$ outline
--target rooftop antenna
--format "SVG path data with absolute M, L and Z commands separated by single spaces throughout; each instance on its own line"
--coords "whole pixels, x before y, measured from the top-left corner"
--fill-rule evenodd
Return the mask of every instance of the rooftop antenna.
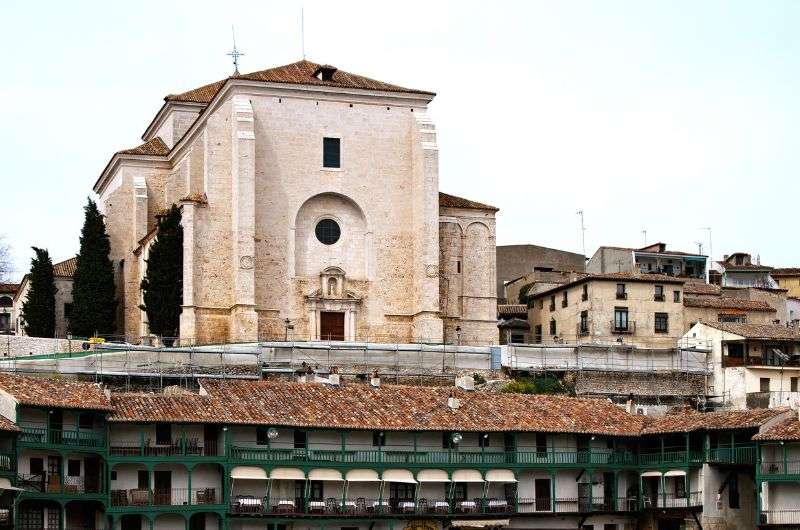
M 709 253 L 708 258 L 708 263 L 706 275 L 706 281 L 708 282 L 710 279 L 710 270 L 714 262 L 712 240 L 712 227 L 701 227 L 700 230 L 707 230 L 708 232 Z
M 647 232 L 646 228 L 644 228 L 642 229 L 643 241 L 643 246 L 647 246 Z
M 238 50 L 236 46 L 235 35 L 235 29 L 232 24 L 233 49 L 225 55 L 232 57 L 234 68 L 234 76 L 239 76 L 239 71 L 238 67 L 239 63 L 239 57 L 246 55 Z
M 702 255 L 703 253 L 703 243 L 701 242 L 695 242 L 695 243 L 698 247 L 698 254 Z
M 304 61 L 306 57 L 305 50 L 304 27 L 304 6 L 301 5 L 301 42 L 302 58 Z
M 582 248 L 582 252 L 584 256 L 586 256 L 585 237 L 585 233 L 586 229 L 584 223 L 584 209 L 580 209 L 575 213 L 580 216 L 580 226 L 581 232 Z

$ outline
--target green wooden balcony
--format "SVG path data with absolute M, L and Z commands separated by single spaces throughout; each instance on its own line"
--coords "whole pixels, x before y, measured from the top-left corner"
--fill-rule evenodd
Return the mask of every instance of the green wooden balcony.
M 667 451 L 649 452 L 638 454 L 638 461 L 639 465 L 644 467 L 653 466 L 685 465 L 700 465 L 706 460 L 704 451 L 668 450 Z
M 375 465 L 394 464 L 418 466 L 521 466 L 564 467 L 587 466 L 637 466 L 637 459 L 634 453 L 623 451 L 581 451 L 552 449 L 538 452 L 518 451 L 514 452 L 494 451 L 474 451 L 452 450 L 437 451 L 417 450 L 418 451 L 305 449 L 256 447 L 232 446 L 231 451 L 231 459 L 235 461 L 272 463 L 348 465 Z
M 38 446 L 64 446 L 72 448 L 77 448 L 103 450 L 106 444 L 105 437 L 103 434 L 93 431 L 85 430 L 66 430 L 23 426 L 18 438 L 19 445 Z
M 16 470 L 16 464 L 15 466 L 16 458 L 13 453 L 0 453 L 0 474 L 5 474 L 14 473 Z
M 795 477 L 800 476 L 800 460 L 766 460 L 761 462 L 759 466 L 759 474 L 764 478 Z
M 755 465 L 757 458 L 757 447 L 753 444 L 745 444 L 741 445 L 736 445 L 732 447 L 721 447 L 709 448 L 707 462 L 714 464 L 730 464 Z

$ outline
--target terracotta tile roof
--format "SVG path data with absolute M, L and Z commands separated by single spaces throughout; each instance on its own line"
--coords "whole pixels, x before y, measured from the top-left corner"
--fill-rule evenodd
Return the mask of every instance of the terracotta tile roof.
M 321 65 L 304 59 L 295 63 L 230 77 L 232 79 L 277 83 L 325 86 L 352 89 L 413 93 L 433 96 L 435 93 L 398 86 L 348 72 L 329 65 Z M 224 85 L 227 79 L 212 83 L 178 94 L 171 94 L 165 97 L 165 101 L 209 103 Z M 323 80 L 318 77 L 321 71 L 326 69 L 332 72 L 330 80 Z
M 16 293 L 19 288 L 20 284 L 12 283 L 0 283 L 0 294 L 10 294 L 12 295 Z
M 75 273 L 77 262 L 77 257 L 73 257 L 58 263 L 54 263 L 53 268 L 54 276 L 59 277 L 72 278 Z
M 111 411 L 111 404 L 101 388 L 93 383 L 64 378 L 42 378 L 4 373 L 0 373 L 0 390 L 7 392 L 23 405 L 107 411 Z
M 170 150 L 160 137 L 155 137 L 134 148 L 118 151 L 117 154 L 145 155 L 152 156 L 166 156 Z
M 796 414 L 791 417 L 787 418 L 779 422 L 764 432 L 753 437 L 754 440 L 770 441 L 787 440 L 800 440 L 800 423 Z
M 736 264 L 730 263 L 723 261 L 716 262 L 721 266 L 727 271 L 734 271 L 732 272 L 741 271 L 772 271 L 773 268 L 768 266 L 756 264 Z
M 543 296 L 584 283 L 592 281 L 640 282 L 649 283 L 684 284 L 685 280 L 681 278 L 666 275 L 656 274 L 643 274 L 635 272 L 619 272 L 616 273 L 588 274 L 571 282 L 565 283 L 543 291 L 533 294 L 531 299 L 537 299 Z
M 527 315 L 527 305 L 523 304 L 499 304 L 497 307 L 497 311 L 498 315 L 502 316 L 507 315 Z
M 692 294 L 697 295 L 721 295 L 721 288 L 718 286 L 713 284 L 709 284 L 702 281 L 687 280 L 684 286 L 684 294 L 688 295 Z
M 794 267 L 790 268 L 774 268 L 771 272 L 771 276 L 800 276 L 800 268 Z
M 485 204 L 459 197 L 440 192 L 439 193 L 439 206 L 441 207 L 488 210 L 499 211 L 497 207 Z
M 653 254 L 659 254 L 681 256 L 708 257 L 701 254 L 670 250 L 666 249 L 662 252 L 655 250 L 649 248 L 655 245 L 650 245 L 646 247 L 638 248 L 629 247 L 611 246 L 605 245 L 600 247 L 601 248 L 634 252 Z
M 683 302 L 684 306 L 688 307 L 718 309 L 725 309 L 764 312 L 775 312 L 777 311 L 764 301 L 756 300 L 749 300 L 732 297 L 722 296 L 713 296 L 709 297 L 697 296 L 685 296 Z
M 732 323 L 712 321 L 703 321 L 700 323 L 719 330 L 738 335 L 748 339 L 775 340 L 796 341 L 800 341 L 800 333 L 784 326 L 779 325 Z
M 778 408 L 721 411 L 704 413 L 688 409 L 681 409 L 657 418 L 649 419 L 641 434 L 682 433 L 703 430 L 721 430 L 757 428 L 769 421 L 785 413 L 789 410 L 786 406 Z
M 176 395 L 133 393 L 111 393 L 111 403 L 115 411 L 107 420 L 113 422 L 164 422 L 215 423 L 238 423 L 236 418 L 237 408 L 224 407 L 221 400 L 210 397 L 195 394 L 187 395 Z
M 314 383 L 297 383 L 269 381 L 204 380 L 202 384 L 209 394 L 220 401 L 225 409 L 232 411 L 235 423 L 331 428 L 406 430 L 483 431 L 513 431 L 587 433 L 626 436 L 636 436 L 643 425 L 643 417 L 629 414 L 606 400 L 583 399 L 561 396 L 471 393 L 459 391 L 455 393 L 461 402 L 458 411 L 451 411 L 446 404 L 451 388 L 392 385 L 385 385 L 377 389 L 363 384 L 344 384 L 337 388 Z
M 13 432 L 18 432 L 22 430 L 10 420 L 4 417 L 5 416 L 0 416 L 0 431 Z

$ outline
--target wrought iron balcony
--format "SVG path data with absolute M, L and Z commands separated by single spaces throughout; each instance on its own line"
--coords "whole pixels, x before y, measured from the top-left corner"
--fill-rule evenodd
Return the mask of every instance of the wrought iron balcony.
M 88 430 L 66 430 L 23 426 L 22 431 L 19 435 L 18 442 L 22 445 L 50 445 L 86 448 L 92 448 L 100 450 L 105 448 L 105 437 L 100 433 Z
M 761 461 L 759 468 L 759 473 L 763 476 L 775 476 L 800 475 L 800 460 L 772 460 L 768 461 Z
M 800 524 L 800 510 L 763 510 L 760 515 L 760 523 L 763 525 L 793 525 Z
M 17 477 L 17 485 L 29 494 L 58 495 L 100 495 L 105 493 L 102 485 L 101 476 L 93 477 L 93 480 L 87 480 L 87 477 L 61 477 L 56 474 L 19 474 Z
M 703 506 L 703 493 L 699 491 L 695 491 L 687 494 L 681 494 L 661 493 L 650 495 L 643 496 L 643 503 L 645 509 L 698 508 Z
M 751 444 L 744 444 L 742 445 L 736 445 L 732 447 L 722 447 L 710 448 L 708 451 L 707 462 L 715 464 L 733 464 L 752 465 L 756 463 L 757 455 L 757 449 L 755 445 Z
M 204 441 L 194 438 L 178 439 L 166 444 L 158 444 L 150 440 L 128 441 L 121 441 L 111 440 L 109 444 L 109 456 L 114 457 L 133 457 L 137 458 L 144 457 L 164 458 L 173 457 L 213 457 L 224 456 L 224 448 L 215 441 Z
M 165 506 L 173 507 L 178 506 L 209 505 L 222 504 L 221 494 L 214 488 L 194 488 L 190 490 L 186 488 L 158 489 L 137 489 L 115 489 L 110 492 L 111 508 L 120 508 L 150 506 L 154 507 Z
M 634 334 L 636 327 L 636 322 L 634 321 L 619 322 L 612 320 L 610 323 L 610 329 L 613 334 Z

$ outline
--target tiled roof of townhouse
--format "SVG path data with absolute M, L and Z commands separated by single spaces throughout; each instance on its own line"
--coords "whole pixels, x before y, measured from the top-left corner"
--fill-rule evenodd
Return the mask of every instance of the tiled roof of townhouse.
M 748 339 L 778 340 L 795 341 L 800 341 L 800 333 L 794 330 L 781 325 L 736 323 L 709 321 L 703 321 L 701 323 L 719 330 L 738 335 Z
M 754 440 L 768 441 L 791 440 L 800 440 L 800 422 L 796 414 L 793 415 L 775 424 L 764 432 L 760 433 L 753 437 Z
M 77 262 L 77 257 L 73 257 L 66 260 L 53 264 L 54 277 L 72 278 L 75 273 Z
M 169 153 L 170 149 L 160 137 L 155 137 L 136 147 L 119 151 L 118 154 L 142 155 L 155 156 L 165 156 Z
M 784 276 L 800 276 L 800 267 L 789 267 L 787 268 L 773 268 L 770 274 L 774 277 L 779 276 L 777 277 Z
M 15 283 L 0 283 L 0 294 L 10 294 L 12 295 L 16 293 L 20 285 Z
M 663 416 L 650 420 L 642 430 L 642 434 L 682 433 L 704 430 L 723 430 L 757 428 L 778 417 L 791 412 L 787 406 L 779 408 L 720 411 L 703 413 L 695 411 L 689 408 L 676 410 Z
M 220 400 L 224 407 L 235 411 L 236 422 L 303 427 L 404 430 L 411 431 L 435 430 L 488 432 L 509 431 L 584 433 L 625 436 L 636 436 L 644 423 L 643 417 L 629 414 L 606 400 L 586 399 L 547 395 L 498 394 L 456 391 L 461 406 L 455 410 L 448 408 L 448 397 L 453 390 L 449 388 L 394 385 L 386 385 L 376 388 L 362 384 L 343 384 L 337 388 L 314 383 L 294 383 L 270 381 L 241 381 L 203 380 L 202 385 L 212 397 Z
M 62 377 L 56 378 L 43 378 L 4 373 L 0 373 L 0 389 L 10 395 L 18 402 L 23 405 L 105 411 L 112 411 L 111 403 L 100 386 L 90 382 L 85 382 Z
M 413 93 L 428 95 L 436 95 L 432 92 L 407 88 L 387 83 L 345 71 L 329 65 L 321 65 L 304 59 L 293 63 L 245 74 L 235 75 L 223 80 L 218 81 L 178 94 L 171 94 L 165 97 L 166 101 L 202 103 L 209 103 L 229 79 L 288 84 L 325 86 L 349 89 Z
M 8 419 L 1 415 L 0 416 L 0 431 L 11 432 L 18 432 L 22 430 L 18 426 Z
M 606 281 L 629 282 L 657 283 L 674 284 L 684 284 L 686 280 L 677 277 L 659 274 L 644 274 L 636 272 L 618 272 L 616 273 L 610 273 L 588 274 L 573 281 L 558 285 L 534 294 L 533 293 L 532 298 L 538 298 L 573 286 L 591 281 Z
M 114 410 L 107 420 L 111 422 L 178 422 L 201 423 L 241 423 L 237 420 L 238 408 L 224 406 L 221 400 L 207 396 L 195 394 L 172 395 L 145 393 L 126 393 L 111 393 L 111 402 Z
M 684 286 L 684 295 L 702 295 L 717 296 L 721 295 L 721 287 L 713 284 L 709 284 L 701 280 L 687 280 Z
M 614 250 L 618 250 L 634 252 L 660 254 L 679 256 L 705 256 L 701 254 L 670 250 L 666 249 L 666 244 L 662 243 L 656 243 L 645 247 L 637 248 L 631 247 L 611 246 L 605 245 L 599 248 L 605 248 Z M 663 245 L 664 250 L 659 249 L 659 245 Z
M 683 305 L 687 307 L 702 308 L 740 310 L 762 312 L 776 312 L 776 309 L 772 307 L 764 301 L 758 300 L 749 300 L 732 297 L 722 296 L 690 296 L 688 295 L 684 297 Z
M 496 207 L 460 197 L 440 192 L 439 193 L 439 206 L 442 207 L 489 210 L 496 211 L 500 210 Z
M 497 308 L 497 312 L 499 316 L 527 315 L 527 305 L 523 304 L 498 304 Z

